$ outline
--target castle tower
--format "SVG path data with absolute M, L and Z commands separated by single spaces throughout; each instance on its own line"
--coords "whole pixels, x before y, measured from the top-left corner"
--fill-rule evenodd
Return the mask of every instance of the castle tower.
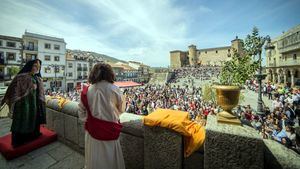
M 193 66 L 197 64 L 197 50 L 196 46 L 192 44 L 193 45 L 191 45 L 187 48 L 189 48 L 188 54 L 190 67 L 191 66 Z
M 232 48 L 236 49 L 239 54 L 242 54 L 243 52 L 243 41 L 242 40 L 238 38 L 238 37 L 237 35 L 235 39 L 231 41 L 231 48 L 234 49 Z

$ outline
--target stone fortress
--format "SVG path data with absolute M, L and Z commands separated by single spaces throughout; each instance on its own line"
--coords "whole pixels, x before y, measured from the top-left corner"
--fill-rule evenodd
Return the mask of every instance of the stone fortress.
M 188 47 L 188 51 L 175 50 L 171 51 L 170 52 L 170 67 L 173 68 L 178 68 L 188 66 L 198 66 L 202 65 L 211 66 L 221 66 L 225 61 L 230 60 L 233 53 L 233 49 L 236 49 L 238 53 L 242 53 L 243 49 L 242 40 L 240 39 L 236 36 L 236 38 L 235 39 L 231 41 L 231 46 L 216 47 L 214 48 L 199 49 L 194 45 L 193 44 Z

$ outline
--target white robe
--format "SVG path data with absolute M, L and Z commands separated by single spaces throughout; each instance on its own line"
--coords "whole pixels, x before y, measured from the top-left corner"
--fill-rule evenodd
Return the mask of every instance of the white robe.
M 87 95 L 89 107 L 91 112 L 94 117 L 108 121 L 117 122 L 121 113 L 124 112 L 125 107 L 120 89 L 116 86 L 112 84 L 105 81 L 102 81 L 90 86 Z M 85 139 L 85 168 L 90 169 L 125 169 L 125 165 L 121 147 L 119 140 L 107 141 L 101 141 L 97 140 L 90 136 L 86 130 Z M 79 109 L 78 113 L 81 120 L 85 121 L 87 116 L 85 107 L 83 105 L 81 101 L 79 104 Z

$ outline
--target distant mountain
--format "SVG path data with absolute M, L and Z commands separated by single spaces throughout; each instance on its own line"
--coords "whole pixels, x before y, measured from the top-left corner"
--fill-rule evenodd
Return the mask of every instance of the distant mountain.
M 67 53 L 72 53 L 72 56 L 84 59 L 88 58 L 92 58 L 91 57 L 95 59 L 96 60 L 108 62 L 114 62 L 112 63 L 120 62 L 127 63 L 127 61 L 121 60 L 107 55 L 101 54 L 95 52 L 85 51 L 77 50 L 73 50 L 67 49 Z

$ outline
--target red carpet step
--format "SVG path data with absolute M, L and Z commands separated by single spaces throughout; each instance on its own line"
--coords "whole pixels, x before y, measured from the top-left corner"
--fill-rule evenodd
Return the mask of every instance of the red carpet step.
M 11 133 L 5 136 L 1 137 L 0 138 L 0 153 L 8 160 L 10 160 L 18 157 L 28 153 L 34 150 L 51 143 L 52 142 L 56 141 L 57 138 L 57 134 L 54 132 L 44 127 L 41 127 L 40 130 L 42 134 L 42 135 L 35 140 L 27 143 L 16 148 L 13 148 L 11 144 Z

